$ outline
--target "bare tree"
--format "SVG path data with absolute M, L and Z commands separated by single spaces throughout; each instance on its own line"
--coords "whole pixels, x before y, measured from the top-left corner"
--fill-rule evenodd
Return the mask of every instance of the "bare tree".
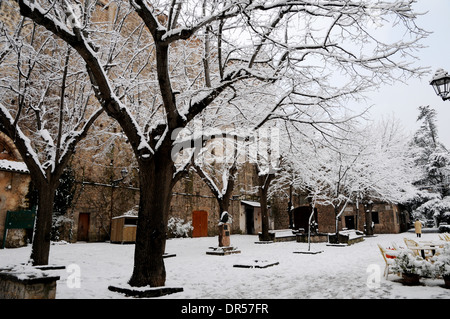
M 55 40 L 46 30 L 31 21 L 23 19 L 15 30 L 8 30 L 4 24 L 0 25 L 0 41 L 7 44 L 3 52 L 2 71 L 0 78 L 0 122 L 4 131 L 12 138 L 30 172 L 33 184 L 38 194 L 38 206 L 36 226 L 30 260 L 35 265 L 48 265 L 50 246 L 50 236 L 55 192 L 60 182 L 60 178 L 73 155 L 77 145 L 85 136 L 93 123 L 104 110 L 89 104 L 89 97 L 93 94 L 86 72 L 77 68 L 78 63 L 71 55 L 71 48 L 63 42 Z M 60 45 L 63 49 L 57 50 Z
M 208 187 L 218 202 L 219 210 L 219 218 L 223 212 L 228 212 L 232 194 L 237 180 L 238 170 L 242 163 L 239 162 L 239 155 L 240 153 L 237 136 L 230 138 L 220 138 L 212 139 L 200 156 L 193 158 L 192 165 L 193 170 L 198 174 Z M 221 151 L 221 155 L 216 153 Z M 223 154 L 228 152 L 232 154 Z
M 404 203 L 417 192 L 412 183 L 418 174 L 412 164 L 408 149 L 408 136 L 403 133 L 397 120 L 391 119 L 372 124 L 366 124 L 358 129 L 354 128 L 346 134 L 347 139 L 334 141 L 336 148 L 323 144 L 319 147 L 299 149 L 299 153 L 309 158 L 308 163 L 299 163 L 291 158 L 292 165 L 300 171 L 297 178 L 293 183 L 298 187 L 304 189 L 310 198 L 314 198 L 314 202 L 324 205 L 330 205 L 334 208 L 336 221 L 336 234 L 339 230 L 338 221 L 348 204 L 364 205 L 365 212 L 366 234 L 373 234 L 371 214 L 372 203 L 379 201 L 396 204 Z
M 133 286 L 164 286 L 166 277 L 163 259 L 168 215 L 172 189 L 184 167 L 175 165 L 172 148 L 180 130 L 220 99 L 230 98 L 242 93 L 235 89 L 237 84 L 250 79 L 256 90 L 260 84 L 279 82 L 292 83 L 299 103 L 304 99 L 313 100 L 325 107 L 337 96 L 351 96 L 387 80 L 398 78 L 397 72 L 408 75 L 422 72 L 403 62 L 426 33 L 414 24 L 416 16 L 410 1 L 378 2 L 374 5 L 368 1 L 357 0 L 341 2 L 330 0 L 319 2 L 286 0 L 282 1 L 156 1 L 139 0 L 123 1 L 111 1 L 108 8 L 115 8 L 114 19 L 109 24 L 93 23 L 93 18 L 100 9 L 92 1 L 85 1 L 83 6 L 77 1 L 18 0 L 22 14 L 43 26 L 72 47 L 84 60 L 98 100 L 108 115 L 117 120 L 128 138 L 137 159 L 140 175 L 140 204 L 133 275 L 129 282 Z M 375 13 L 387 23 L 393 23 L 408 34 L 402 40 L 387 44 L 377 38 L 370 28 Z M 279 109 L 274 107 L 266 117 L 279 116 Z M 337 78 L 342 85 L 330 85 Z

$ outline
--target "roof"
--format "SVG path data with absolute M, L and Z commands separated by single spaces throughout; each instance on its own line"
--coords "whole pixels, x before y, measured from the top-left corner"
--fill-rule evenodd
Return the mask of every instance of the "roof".
M 128 218 L 136 218 L 137 220 L 138 216 L 134 215 L 130 215 L 124 214 L 122 215 L 111 218 L 113 219 Z
M 242 204 L 254 207 L 260 207 L 260 203 L 259 202 L 251 201 L 246 201 L 242 200 L 241 203 Z
M 19 162 L 7 160 L 0 160 L 0 170 L 8 171 L 13 172 L 24 173 L 29 174 L 29 171 L 27 167 L 24 162 Z
M 248 205 L 248 206 L 260 208 L 261 207 L 260 202 L 250 201 L 246 201 L 242 200 L 241 203 L 241 205 Z M 268 206 L 266 207 L 270 209 L 271 207 L 270 205 L 266 205 Z

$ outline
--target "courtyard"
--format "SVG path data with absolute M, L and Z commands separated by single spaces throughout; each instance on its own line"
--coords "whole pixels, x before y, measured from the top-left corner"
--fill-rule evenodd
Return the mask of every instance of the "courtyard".
M 300 254 L 294 252 L 303 252 L 308 250 L 308 243 L 284 242 L 265 244 L 256 244 L 259 238 L 255 235 L 231 235 L 231 245 L 238 248 L 242 253 L 226 256 L 207 255 L 206 251 L 211 247 L 217 247 L 217 237 L 190 238 L 171 239 L 167 241 L 166 253 L 175 256 L 165 259 L 167 276 L 166 287 L 182 287 L 184 291 L 155 299 L 450 299 L 449 290 L 444 288 L 443 280 L 422 278 L 419 286 L 405 286 L 397 275 L 391 273 L 387 280 L 383 275 L 385 264 L 377 244 L 391 248 L 393 242 L 404 247 L 404 238 L 416 239 L 414 233 L 407 232 L 399 234 L 382 234 L 367 238 L 362 242 L 346 247 L 328 246 L 324 243 L 311 244 L 311 251 L 323 251 L 317 254 Z M 125 285 L 131 275 L 133 267 L 134 244 L 123 245 L 106 242 L 96 243 L 79 242 L 74 244 L 56 242 L 51 246 L 50 257 L 50 265 L 64 265 L 66 269 L 48 271 L 61 277 L 57 284 L 56 299 L 133 299 L 122 294 L 108 290 L 108 285 Z M 11 265 L 18 265 L 27 261 L 30 255 L 31 245 L 21 248 L 0 250 L 0 267 Z M 266 268 L 241 268 L 234 265 L 254 265 L 256 261 L 262 264 L 276 264 Z M 421 240 L 438 240 L 438 233 L 424 233 Z

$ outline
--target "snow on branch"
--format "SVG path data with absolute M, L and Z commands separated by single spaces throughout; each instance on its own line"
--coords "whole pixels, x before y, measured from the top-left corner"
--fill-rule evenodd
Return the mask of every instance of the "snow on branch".
M 17 147 L 29 169 L 39 173 L 43 176 L 47 176 L 45 170 L 41 164 L 38 155 L 33 148 L 30 140 L 22 131 L 19 127 L 15 126 L 13 118 L 7 108 L 0 102 L 0 119 L 1 123 L 8 133 L 9 136 L 13 138 Z
M 66 34 L 72 36 L 76 36 L 68 27 L 66 21 L 62 21 L 59 17 L 55 16 L 50 13 L 52 6 L 56 4 L 56 1 L 49 9 L 44 9 L 37 1 L 31 0 L 16 0 L 19 5 L 21 10 L 21 14 L 28 16 L 34 14 L 39 17 L 40 22 L 49 25 L 53 25 L 55 29 Z M 75 17 L 75 15 L 72 16 Z

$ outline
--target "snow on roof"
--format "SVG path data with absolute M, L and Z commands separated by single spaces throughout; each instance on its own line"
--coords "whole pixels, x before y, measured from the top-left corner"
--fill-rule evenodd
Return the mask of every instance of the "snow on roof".
M 16 172 L 23 173 L 29 173 L 29 171 L 27 167 L 24 162 L 19 162 L 7 160 L 0 160 L 0 170 Z
M 241 205 L 246 205 L 254 207 L 260 208 L 261 206 L 259 202 L 251 201 L 247 201 L 241 200 Z M 269 205 L 267 205 L 267 208 L 269 209 L 272 207 Z
M 128 218 L 138 218 L 138 216 L 129 214 L 125 214 L 111 218 L 113 219 Z
M 248 205 L 254 207 L 260 207 L 260 203 L 258 202 L 250 201 L 246 201 L 242 200 L 241 203 L 241 204 Z

